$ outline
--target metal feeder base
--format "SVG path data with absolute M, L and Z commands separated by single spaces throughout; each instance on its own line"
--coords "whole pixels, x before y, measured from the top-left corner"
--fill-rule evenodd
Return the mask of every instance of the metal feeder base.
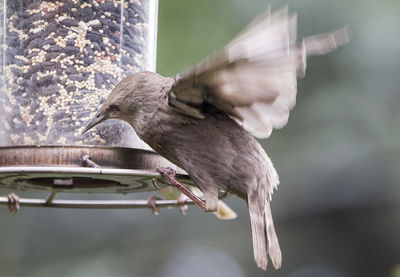
M 156 167 L 170 167 L 178 170 L 178 177 L 184 182 L 191 181 L 184 172 L 154 152 L 136 149 L 116 147 L 84 146 L 15 146 L 13 147 L 0 147 L 0 188 L 23 190 L 37 190 L 53 192 L 103 193 L 131 193 L 155 190 L 151 180 L 160 176 L 156 171 Z M 82 156 L 89 155 L 91 160 L 100 166 L 100 168 L 83 167 Z
M 12 146 L 8 147 L 0 147 L 0 188 L 22 191 L 40 191 L 49 192 L 50 196 L 45 199 L 31 199 L 23 198 L 19 200 L 20 206 L 66 208 L 118 208 L 149 208 L 148 200 L 61 200 L 55 199 L 57 193 L 61 192 L 92 193 L 114 193 L 123 194 L 156 190 L 152 180 L 159 178 L 160 174 L 156 171 L 156 167 L 170 167 L 176 169 L 178 179 L 183 183 L 193 185 L 186 173 L 154 152 L 145 150 L 118 147 L 98 146 Z M 153 204 L 159 207 L 177 207 L 183 205 L 176 200 L 158 200 Z M 99 168 L 83 167 L 83 159 L 86 155 L 90 156 L 90 160 L 99 165 Z M 8 197 L 0 197 L 0 204 L 9 204 Z M 160 188 L 167 187 L 163 183 L 157 183 Z M 191 200 L 187 200 L 186 204 L 192 204 Z

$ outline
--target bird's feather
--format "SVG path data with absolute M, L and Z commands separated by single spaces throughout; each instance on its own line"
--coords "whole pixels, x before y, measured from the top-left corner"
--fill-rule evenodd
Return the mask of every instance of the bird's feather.
M 300 42 L 296 42 L 296 24 L 297 18 L 295 14 L 289 14 L 287 7 L 271 14 L 269 10 L 254 20 L 251 24 L 226 46 L 193 67 L 178 75 L 169 97 L 169 104 L 178 111 L 193 117 L 200 118 L 205 105 L 211 105 L 242 122 L 243 126 L 254 135 L 261 138 L 269 137 L 273 129 L 279 129 L 286 125 L 290 110 L 295 106 L 297 87 L 297 77 L 304 77 L 306 65 L 306 56 L 314 54 L 324 54 L 335 49 L 348 41 L 347 28 L 335 32 L 309 37 Z

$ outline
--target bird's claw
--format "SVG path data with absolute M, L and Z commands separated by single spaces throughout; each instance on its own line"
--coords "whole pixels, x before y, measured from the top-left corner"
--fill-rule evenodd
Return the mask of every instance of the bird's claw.
M 19 196 L 13 193 L 11 193 L 7 195 L 8 201 L 8 209 L 11 214 L 14 214 L 19 211 L 20 207 L 19 200 Z
M 160 167 L 157 170 L 168 184 L 173 186 L 179 190 L 189 198 L 200 207 L 203 211 L 207 211 L 206 205 L 204 201 L 197 196 L 187 188 L 179 182 L 176 178 L 176 173 L 174 169 L 168 167 L 164 168 Z
M 160 167 L 157 168 L 157 172 L 159 172 L 168 183 L 172 182 L 176 180 L 176 171 L 173 169 L 169 167 L 164 167 L 166 168 Z
M 160 190 L 160 188 L 158 184 L 156 179 L 154 178 L 151 179 L 153 185 L 156 190 Z

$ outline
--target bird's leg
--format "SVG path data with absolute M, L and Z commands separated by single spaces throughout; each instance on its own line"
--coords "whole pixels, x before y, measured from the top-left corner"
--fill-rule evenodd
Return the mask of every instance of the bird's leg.
M 161 208 L 157 207 L 156 202 L 157 200 L 161 200 L 161 199 L 155 196 L 153 196 L 148 199 L 148 205 L 151 209 L 153 214 L 157 216 L 160 209 Z
M 179 190 L 189 198 L 201 208 L 202 210 L 207 211 L 205 202 L 198 197 L 188 189 L 179 182 L 176 178 L 176 171 L 171 168 L 168 167 L 164 168 L 160 167 L 156 169 L 163 177 L 166 182 L 171 185 L 175 187 Z
M 12 193 L 11 193 L 7 195 L 8 201 L 8 209 L 11 214 L 15 214 L 20 209 L 19 198 L 16 194 Z

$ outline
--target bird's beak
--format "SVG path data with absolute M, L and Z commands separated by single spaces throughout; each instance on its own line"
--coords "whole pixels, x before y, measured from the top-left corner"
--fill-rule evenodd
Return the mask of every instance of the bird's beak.
M 108 117 L 110 116 L 106 115 L 100 114 L 100 112 L 98 112 L 95 117 L 91 120 L 82 132 L 82 134 L 86 133 L 89 130 L 100 123 L 110 118 Z

